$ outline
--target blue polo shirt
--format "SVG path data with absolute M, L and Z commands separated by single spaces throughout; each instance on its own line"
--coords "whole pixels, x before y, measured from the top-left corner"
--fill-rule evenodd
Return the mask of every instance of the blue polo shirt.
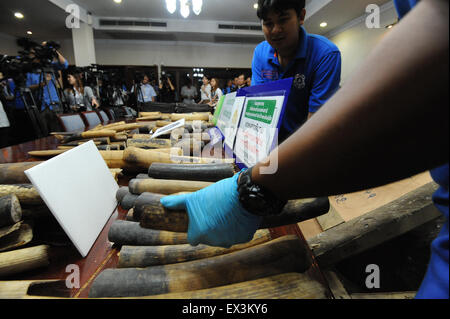
M 152 85 L 148 84 L 141 84 L 140 86 L 141 92 L 142 94 L 137 93 L 138 95 L 138 101 L 141 103 L 145 103 L 152 102 L 152 98 L 157 96 L 156 92 Z
M 449 207 L 449 164 L 447 164 L 429 171 L 434 181 L 441 186 L 434 194 L 432 198 L 435 205 L 446 218 L 446 220 L 437 238 L 432 242 L 431 249 L 431 256 L 428 268 L 424 279 L 416 296 L 417 299 L 449 299 Z M 400 18 L 407 14 L 419 1 L 415 0 L 394 0 L 394 2 Z
M 57 90 L 53 82 L 57 80 L 52 76 L 53 81 L 48 82 L 43 88 L 43 97 L 41 107 L 41 111 L 48 107 L 53 110 L 52 103 L 60 103 L 59 97 L 57 93 Z M 32 85 L 37 85 L 42 82 L 45 78 L 45 73 L 41 75 L 40 73 L 27 73 L 27 80 L 26 84 L 28 87 Z M 57 70 L 68 69 L 68 63 L 66 60 L 64 64 L 57 62 L 53 62 L 53 67 Z
M 305 29 L 301 26 L 299 43 L 297 53 L 295 58 L 284 70 L 280 65 L 275 49 L 266 41 L 258 45 L 255 50 L 252 65 L 252 85 L 258 85 L 290 77 L 294 78 L 293 86 L 288 100 L 281 130 L 280 137 L 292 134 L 307 120 L 308 114 L 317 112 L 322 105 L 338 90 L 341 78 L 341 55 L 339 50 L 336 45 L 323 36 L 318 35 L 308 34 Z

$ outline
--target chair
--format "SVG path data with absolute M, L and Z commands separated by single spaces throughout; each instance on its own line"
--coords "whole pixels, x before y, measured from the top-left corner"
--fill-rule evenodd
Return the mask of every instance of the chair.
M 59 115 L 58 118 L 62 127 L 63 128 L 65 132 L 81 132 L 85 130 L 86 126 L 84 122 L 79 114 L 71 114 L 69 115 Z
M 105 112 L 106 111 L 101 110 L 96 113 L 99 115 L 99 116 L 103 124 L 108 123 L 110 120 Z
M 91 112 L 85 112 L 81 113 L 81 115 L 87 127 L 91 127 L 92 128 L 98 126 L 100 123 L 101 125 L 101 120 L 98 114 L 94 111 L 89 111 Z
M 115 121 L 116 119 L 116 117 L 113 109 L 109 108 L 107 110 L 107 116 L 109 117 L 110 121 Z

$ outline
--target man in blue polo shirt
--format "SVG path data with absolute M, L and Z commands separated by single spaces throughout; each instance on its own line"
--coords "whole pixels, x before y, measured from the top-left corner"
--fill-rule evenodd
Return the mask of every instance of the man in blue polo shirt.
M 294 81 L 279 136 L 281 142 L 294 132 L 326 102 L 339 88 L 341 72 L 341 56 L 338 47 L 323 36 L 308 34 L 302 26 L 304 22 L 306 13 L 305 6 L 305 0 L 259 0 L 257 14 L 262 22 L 262 27 L 266 40 L 257 46 L 254 53 L 252 68 L 252 85 L 258 85 L 286 78 L 293 77 Z
M 35 92 L 36 103 L 40 103 L 39 107 L 41 112 L 41 115 L 47 127 L 46 128 L 49 133 L 52 132 L 60 131 L 61 128 L 57 118 L 57 114 L 60 114 L 64 111 L 55 86 L 57 80 L 51 73 L 43 72 L 36 73 L 27 73 L 27 77 L 26 86 Z M 62 55 L 60 52 L 56 51 L 58 57 L 52 63 L 52 68 L 56 71 L 62 70 L 68 68 L 68 62 Z M 34 55 L 33 50 L 31 55 Z

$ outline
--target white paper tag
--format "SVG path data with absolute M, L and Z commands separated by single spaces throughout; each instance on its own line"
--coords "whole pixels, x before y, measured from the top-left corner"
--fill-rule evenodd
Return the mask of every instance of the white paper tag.
M 177 128 L 181 127 L 185 125 L 185 120 L 184 118 L 180 120 L 163 127 L 158 129 L 151 137 L 150 139 L 156 138 L 156 137 L 167 134 L 173 130 Z

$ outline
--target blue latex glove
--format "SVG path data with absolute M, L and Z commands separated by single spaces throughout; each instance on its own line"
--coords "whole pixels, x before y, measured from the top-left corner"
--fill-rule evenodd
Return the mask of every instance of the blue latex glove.
M 189 217 L 188 241 L 191 245 L 195 246 L 201 243 L 207 245 L 228 248 L 236 244 L 249 242 L 252 239 L 263 218 L 250 213 L 245 210 L 240 203 L 238 196 L 238 187 L 237 183 L 240 173 L 233 177 L 221 181 L 199 191 L 191 194 L 168 196 L 161 199 L 161 204 L 169 209 L 176 210 L 186 209 Z

